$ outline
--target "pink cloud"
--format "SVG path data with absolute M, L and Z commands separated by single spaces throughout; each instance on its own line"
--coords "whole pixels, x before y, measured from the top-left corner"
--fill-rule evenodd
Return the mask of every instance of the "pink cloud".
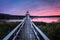
M 33 10 L 32 9 L 31 15 L 33 15 L 44 16 L 55 15 L 60 15 L 60 8 L 54 8 L 48 7 L 50 8 L 46 7 L 48 8 L 40 7 L 42 8 L 38 7 L 37 9 Z

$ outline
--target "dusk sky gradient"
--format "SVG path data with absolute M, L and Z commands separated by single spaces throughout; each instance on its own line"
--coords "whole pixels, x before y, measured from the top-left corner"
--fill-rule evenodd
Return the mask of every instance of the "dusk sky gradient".
M 26 14 L 27 9 L 28 10 L 30 15 L 34 15 L 43 16 L 56 15 L 60 15 L 60 0 L 0 0 L 0 13 L 2 13 L 14 15 L 22 15 Z

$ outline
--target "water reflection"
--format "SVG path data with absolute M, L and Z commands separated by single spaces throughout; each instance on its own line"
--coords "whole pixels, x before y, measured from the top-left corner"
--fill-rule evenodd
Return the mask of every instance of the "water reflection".
M 39 22 L 60 22 L 60 18 L 36 18 L 32 19 L 32 21 Z M 18 19 L 13 20 L 9 19 L 11 20 L 3 20 L 1 21 L 10 22 L 20 22 L 24 20 L 16 20 Z
M 34 18 L 33 21 L 40 22 L 49 22 L 47 23 L 52 22 L 60 22 L 60 18 Z

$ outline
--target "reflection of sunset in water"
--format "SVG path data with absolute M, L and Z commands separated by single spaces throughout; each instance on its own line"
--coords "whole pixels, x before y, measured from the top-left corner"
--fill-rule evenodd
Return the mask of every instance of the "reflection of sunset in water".
M 37 18 L 33 19 L 33 21 L 38 22 L 48 22 L 46 23 L 55 22 L 60 22 L 59 20 L 60 18 Z

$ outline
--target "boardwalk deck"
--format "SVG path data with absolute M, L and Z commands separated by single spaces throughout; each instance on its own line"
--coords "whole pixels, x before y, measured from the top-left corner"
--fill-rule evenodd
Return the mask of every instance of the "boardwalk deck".
M 22 29 L 21 30 L 18 36 L 20 36 L 15 40 L 37 40 L 35 36 L 31 27 L 31 24 L 30 24 L 28 19 L 25 19 L 28 21 L 25 21 L 25 22 Z

